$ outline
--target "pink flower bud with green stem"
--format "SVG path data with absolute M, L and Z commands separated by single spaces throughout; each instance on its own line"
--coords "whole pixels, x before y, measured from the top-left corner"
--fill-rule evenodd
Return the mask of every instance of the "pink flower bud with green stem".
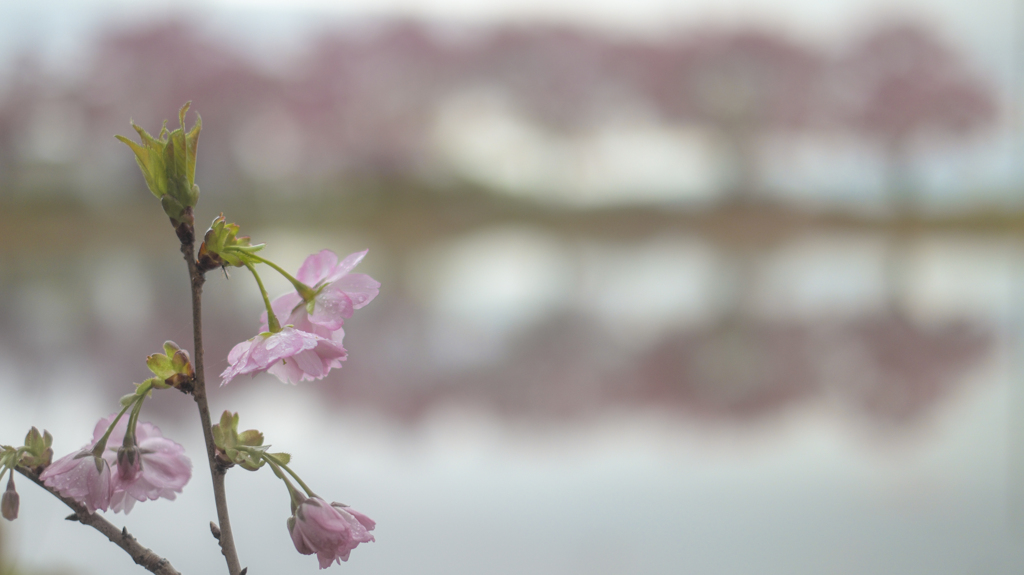
M 247 257 L 243 263 L 254 276 L 261 293 L 268 315 L 267 329 L 256 336 L 238 344 L 231 351 L 228 357 L 229 367 L 221 374 L 223 386 L 237 376 L 246 374 L 255 375 L 266 371 L 274 375 L 284 382 L 294 384 L 300 381 L 322 379 L 333 368 L 339 368 L 347 353 L 340 343 L 319 335 L 298 329 L 290 325 L 282 327 L 272 308 L 267 292 L 260 277 Z M 258 258 L 250 254 L 250 258 Z
M 291 498 L 292 515 L 287 522 L 288 529 L 297 551 L 305 555 L 317 554 L 320 569 L 325 569 L 333 564 L 348 560 L 352 550 L 362 543 L 376 541 L 370 533 L 375 527 L 375 521 L 341 503 L 329 503 L 313 493 L 291 469 L 272 454 L 263 451 L 259 454 L 266 461 L 277 476 L 285 482 Z M 305 494 L 298 491 L 284 474 L 282 468 L 302 486 Z

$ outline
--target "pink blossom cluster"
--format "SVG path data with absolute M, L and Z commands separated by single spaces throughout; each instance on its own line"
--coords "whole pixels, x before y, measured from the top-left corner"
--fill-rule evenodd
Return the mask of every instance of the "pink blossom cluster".
M 361 513 L 338 503 L 329 504 L 319 497 L 312 497 L 303 500 L 296 508 L 295 515 L 288 520 L 288 527 L 295 547 L 301 554 L 308 555 L 316 553 L 321 570 L 333 564 L 348 560 L 351 551 L 361 543 L 371 542 L 376 539 L 368 532 L 374 530 L 375 522 Z
M 236 345 L 228 355 L 229 367 L 221 374 L 223 386 L 239 375 L 268 372 L 289 384 L 322 379 L 332 368 L 340 368 L 348 353 L 342 345 L 344 320 L 352 316 L 353 310 L 364 307 L 378 295 L 380 283 L 365 274 L 349 273 L 366 256 L 367 250 L 351 254 L 339 262 L 336 254 L 328 249 L 308 257 L 297 272 L 296 279 L 312 289 L 314 296 L 309 302 L 297 290 L 281 295 L 272 302 L 271 307 L 283 327 L 278 333 L 271 333 L 267 312 L 262 313 L 260 334 Z
M 97 457 L 92 453 L 116 416 L 112 415 L 99 421 L 95 427 L 93 441 L 81 449 L 54 462 L 43 471 L 39 478 L 50 488 L 85 505 L 90 512 L 111 509 L 115 512 L 130 513 L 136 502 L 163 498 L 174 500 L 191 478 L 192 464 L 181 445 L 164 437 L 157 426 L 139 421 L 136 428 L 136 445 L 134 453 L 125 456 L 126 451 L 122 446 L 127 429 L 127 418 L 122 418 L 111 432 L 101 457 Z

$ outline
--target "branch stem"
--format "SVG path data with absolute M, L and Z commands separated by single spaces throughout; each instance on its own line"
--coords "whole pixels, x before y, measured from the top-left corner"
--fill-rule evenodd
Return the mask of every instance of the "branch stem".
M 23 467 L 17 467 L 18 472 L 52 495 L 57 498 L 74 511 L 71 518 L 96 529 L 112 542 L 120 547 L 131 556 L 135 563 L 158 575 L 181 575 L 168 561 L 158 555 L 150 549 L 142 545 L 123 528 L 119 529 L 99 515 L 93 513 L 89 513 L 85 506 L 70 498 L 63 496 L 43 483 L 35 473 Z
M 194 253 L 194 241 L 182 243 L 181 250 L 188 267 L 191 284 L 191 295 L 193 318 L 194 357 L 195 377 L 193 395 L 199 410 L 212 478 L 220 533 L 220 545 L 227 564 L 229 575 L 239 575 L 242 570 L 237 555 L 228 512 L 225 488 L 225 470 L 217 461 L 210 414 L 205 384 L 201 313 L 201 303 L 202 289 L 205 279 L 203 272 L 198 269 Z

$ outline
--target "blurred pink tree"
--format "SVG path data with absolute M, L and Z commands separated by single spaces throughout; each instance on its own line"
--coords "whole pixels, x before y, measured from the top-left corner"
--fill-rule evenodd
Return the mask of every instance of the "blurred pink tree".
M 838 67 L 849 91 L 845 96 L 845 115 L 851 127 L 879 141 L 883 148 L 887 169 L 888 184 L 894 199 L 903 208 L 909 202 L 912 185 L 909 176 L 909 165 L 917 140 L 939 135 L 962 137 L 991 124 L 996 115 L 997 107 L 991 88 L 947 45 L 925 28 L 911 24 L 901 23 L 881 27 L 861 41 Z
M 672 120 L 703 123 L 712 126 L 724 140 L 731 161 L 732 181 L 730 186 L 734 199 L 749 199 L 757 187 L 760 138 L 769 130 L 797 129 L 807 124 L 811 117 L 818 81 L 824 62 L 821 56 L 780 36 L 762 31 L 704 34 L 678 50 L 675 65 L 656 93 L 666 115 Z

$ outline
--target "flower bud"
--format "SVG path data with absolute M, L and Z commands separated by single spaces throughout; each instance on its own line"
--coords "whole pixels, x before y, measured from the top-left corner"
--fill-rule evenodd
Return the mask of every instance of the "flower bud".
M 16 491 L 13 479 L 13 470 L 5 491 L 0 502 L 0 511 L 2 511 L 2 516 L 9 521 L 14 521 L 18 516 L 20 501 L 19 495 Z
M 118 449 L 116 458 L 118 471 L 120 480 L 124 483 L 133 483 L 142 471 L 142 464 L 141 455 L 137 446 L 125 447 L 123 446 Z
M 287 522 L 287 526 L 297 551 L 305 555 L 317 554 L 321 570 L 333 564 L 348 560 L 351 551 L 361 543 L 371 542 L 375 540 L 369 532 L 375 528 L 375 522 L 363 514 L 348 507 L 337 504 L 330 504 L 318 497 L 302 498 L 297 504 L 293 515 Z

